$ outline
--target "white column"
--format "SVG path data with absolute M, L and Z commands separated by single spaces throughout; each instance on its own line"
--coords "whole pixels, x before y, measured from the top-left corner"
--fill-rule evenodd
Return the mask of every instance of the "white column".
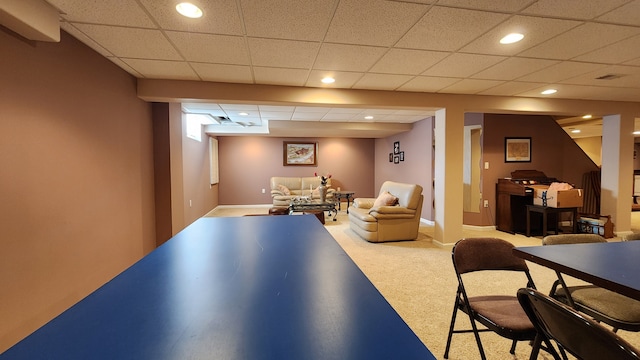
M 601 182 L 601 205 L 600 214 L 605 215 L 611 215 L 615 226 L 614 231 L 619 235 L 630 232 L 633 183 L 633 140 L 634 120 L 633 116 L 616 114 L 603 117 L 603 124 Z
M 442 109 L 435 112 L 435 164 L 434 169 L 435 191 L 434 198 L 435 202 L 434 219 L 434 242 L 443 245 L 450 245 L 462 238 L 463 212 L 463 169 L 464 127 L 464 114 L 461 110 L 453 109 Z

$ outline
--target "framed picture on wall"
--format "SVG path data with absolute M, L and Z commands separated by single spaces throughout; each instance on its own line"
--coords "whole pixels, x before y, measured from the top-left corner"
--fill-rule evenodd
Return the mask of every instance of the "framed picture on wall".
M 317 166 L 317 154 L 318 146 L 317 142 L 283 142 L 283 166 Z
M 389 153 L 389 162 L 393 162 L 393 153 Z
M 404 161 L 404 151 L 401 151 L 399 154 L 399 159 L 400 161 Z
M 531 137 L 505 137 L 505 162 L 531 162 Z

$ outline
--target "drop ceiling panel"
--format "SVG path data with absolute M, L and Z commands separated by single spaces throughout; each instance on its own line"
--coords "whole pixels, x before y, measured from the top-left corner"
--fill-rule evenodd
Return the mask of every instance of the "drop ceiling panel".
M 607 46 L 606 46 L 586 54 L 576 57 L 575 60 L 580 61 L 614 64 L 623 63 L 640 57 L 640 36 L 635 36 Z
M 377 47 L 352 45 L 332 44 L 323 44 L 318 55 L 314 68 L 318 70 L 329 69 L 348 71 L 366 71 L 374 65 L 387 51 L 385 48 Z
M 456 78 L 439 77 L 423 76 L 418 76 L 401 86 L 398 90 L 403 91 L 430 92 L 437 92 L 460 81 L 462 79 Z
M 399 87 L 413 78 L 412 76 L 402 75 L 380 74 L 372 74 L 370 73 L 365 75 L 352 87 L 357 89 L 388 90 L 394 90 Z
M 431 50 L 450 51 L 454 51 L 462 47 L 508 17 L 504 14 L 493 13 L 435 6 L 396 44 L 396 47 Z
M 325 35 L 338 0 L 309 1 L 289 0 L 275 0 L 267 1 L 241 0 L 240 5 L 242 10 L 245 27 L 248 36 L 298 40 L 321 41 Z
M 515 58 L 510 58 L 472 76 L 470 78 L 482 79 L 505 80 L 513 80 L 528 74 L 529 73 L 560 63 L 557 61 L 537 59 Z
M 216 64 L 200 63 L 192 62 L 190 65 L 203 81 L 209 81 L 218 82 L 241 83 L 253 83 L 253 79 L 250 66 L 236 65 Z
M 449 53 L 445 52 L 399 49 L 390 49 L 371 69 L 372 72 L 394 74 L 406 74 L 417 75 L 421 73 L 426 69 L 446 57 Z
M 333 18 L 328 32 L 324 40 L 328 42 L 351 44 L 386 46 L 391 46 L 399 40 L 424 13 L 428 7 L 423 5 L 399 2 L 391 2 L 384 0 L 341 0 Z
M 186 63 L 173 61 L 151 60 L 131 59 L 123 58 L 122 61 L 124 62 L 141 75 L 146 78 L 171 79 L 177 79 L 200 80 L 198 76 L 190 66 Z
M 621 24 L 636 25 L 636 26 L 640 25 L 640 17 L 637 15 L 640 14 L 640 1 L 634 0 L 597 18 L 597 20 L 607 22 L 611 22 Z
M 536 71 L 522 77 L 518 79 L 522 81 L 541 82 L 554 83 L 589 72 L 591 72 L 604 67 L 604 65 L 567 61 L 564 61 L 548 67 L 542 70 Z
M 292 68 L 307 69 L 312 66 L 319 49 L 319 43 L 298 41 L 270 39 L 263 39 L 251 38 L 248 42 L 251 55 L 251 63 L 256 66 L 277 67 L 287 67 Z
M 422 73 L 422 75 L 427 75 L 453 77 L 457 77 L 461 78 L 468 77 L 476 73 L 500 62 L 506 59 L 506 57 L 499 56 L 467 54 L 459 53 L 454 53 Z
M 441 93 L 473 94 L 477 94 L 504 83 L 503 81 L 491 80 L 464 79 L 458 82 L 439 91 Z
M 593 19 L 606 13 L 630 1 L 628 0 L 564 0 L 560 1 L 556 0 L 539 0 L 523 11 L 524 14 L 540 15 L 552 17 L 557 17 L 586 20 Z
M 114 55 L 120 57 L 162 60 L 182 60 L 182 58 L 161 31 L 148 29 L 118 27 L 86 24 L 75 24 L 77 28 L 92 39 L 97 42 L 108 51 Z
M 61 18 L 71 22 L 79 22 L 93 24 L 115 25 L 122 26 L 129 26 L 141 28 L 156 28 L 155 24 L 147 15 L 143 8 L 134 0 L 114 0 L 110 1 L 94 0 L 46 0 L 50 3 L 62 11 Z
M 523 9 L 533 2 L 536 2 L 533 0 L 493 0 L 489 1 L 467 0 L 439 0 L 437 5 L 447 5 L 472 9 L 492 11 L 513 12 Z
M 333 88 L 351 88 L 364 74 L 364 72 L 350 72 L 334 71 L 316 70 L 312 70 L 307 81 L 306 86 L 320 88 L 324 87 Z M 321 82 L 322 79 L 327 76 L 334 77 L 335 81 L 333 84 L 328 85 Z
M 73 25 L 69 23 L 65 22 L 61 22 L 61 29 L 62 29 L 76 38 L 102 55 L 106 57 L 110 57 L 115 56 L 91 38 L 86 35 L 78 29 Z
M 499 55 L 515 55 L 527 49 L 540 44 L 545 41 L 550 39 L 581 24 L 581 22 L 576 21 L 552 19 L 524 16 L 514 16 L 489 31 L 460 50 L 463 52 Z M 509 33 L 520 33 L 526 36 L 521 41 L 513 44 L 500 44 L 499 40 Z
M 640 29 L 626 26 L 622 26 L 592 23 L 585 23 L 585 24 L 572 29 L 544 43 L 527 50 L 520 54 L 522 56 L 538 58 L 562 59 L 566 60 L 596 50 L 596 49 L 638 34 Z M 588 41 L 583 40 L 588 38 Z
M 513 96 L 538 88 L 545 84 L 537 83 L 521 82 L 515 81 L 511 81 L 496 86 L 491 88 L 484 91 L 479 92 L 480 95 L 509 96 Z
M 254 67 L 254 76 L 257 81 L 263 84 L 291 86 L 304 86 L 309 71 L 302 69 L 270 68 L 264 67 Z
M 163 29 L 200 33 L 235 35 L 244 35 L 241 19 L 235 2 L 220 0 L 209 0 L 196 3 L 202 10 L 208 21 L 202 21 L 185 17 L 179 14 L 175 10 L 175 6 L 179 1 L 155 0 L 140 0 L 144 7 L 153 17 Z
M 243 37 L 236 36 L 201 34 L 170 31 L 165 32 L 171 41 L 185 58 L 188 61 L 242 65 L 249 65 L 249 57 L 245 41 Z
M 640 68 L 627 66 L 607 66 L 596 71 L 587 73 L 561 81 L 561 83 L 570 84 L 612 87 L 632 87 L 640 83 Z M 619 78 L 609 79 L 599 79 L 597 78 L 610 74 L 621 76 Z

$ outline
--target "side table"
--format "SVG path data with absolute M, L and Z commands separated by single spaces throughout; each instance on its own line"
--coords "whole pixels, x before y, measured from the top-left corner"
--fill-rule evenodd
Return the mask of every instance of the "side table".
M 350 203 L 351 202 L 353 198 L 354 192 L 350 191 L 336 191 L 332 193 L 338 204 L 338 210 L 341 210 L 341 199 L 346 199 L 347 203 L 347 206 L 346 210 L 347 214 L 349 213 L 349 209 Z
M 563 208 L 559 208 L 549 207 L 537 205 L 526 205 L 527 209 L 526 214 L 526 236 L 529 237 L 530 235 L 531 223 L 531 213 L 533 212 L 542 213 L 542 235 L 543 237 L 547 235 L 547 215 L 550 213 L 560 214 L 561 213 L 567 212 L 571 213 L 572 221 L 572 233 L 577 233 L 577 207 Z M 558 232 L 556 223 L 556 225 L 556 235 Z

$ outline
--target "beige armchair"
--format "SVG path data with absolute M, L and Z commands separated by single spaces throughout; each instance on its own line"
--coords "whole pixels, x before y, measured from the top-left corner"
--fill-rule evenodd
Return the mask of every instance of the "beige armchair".
M 413 240 L 417 238 L 420 221 L 423 199 L 422 193 L 423 189 L 420 185 L 387 181 L 382 184 L 378 198 L 356 198 L 349 210 L 350 228 L 361 237 L 367 241 L 374 242 Z M 398 200 L 396 205 L 377 205 L 375 200 L 381 201 L 387 192 Z

